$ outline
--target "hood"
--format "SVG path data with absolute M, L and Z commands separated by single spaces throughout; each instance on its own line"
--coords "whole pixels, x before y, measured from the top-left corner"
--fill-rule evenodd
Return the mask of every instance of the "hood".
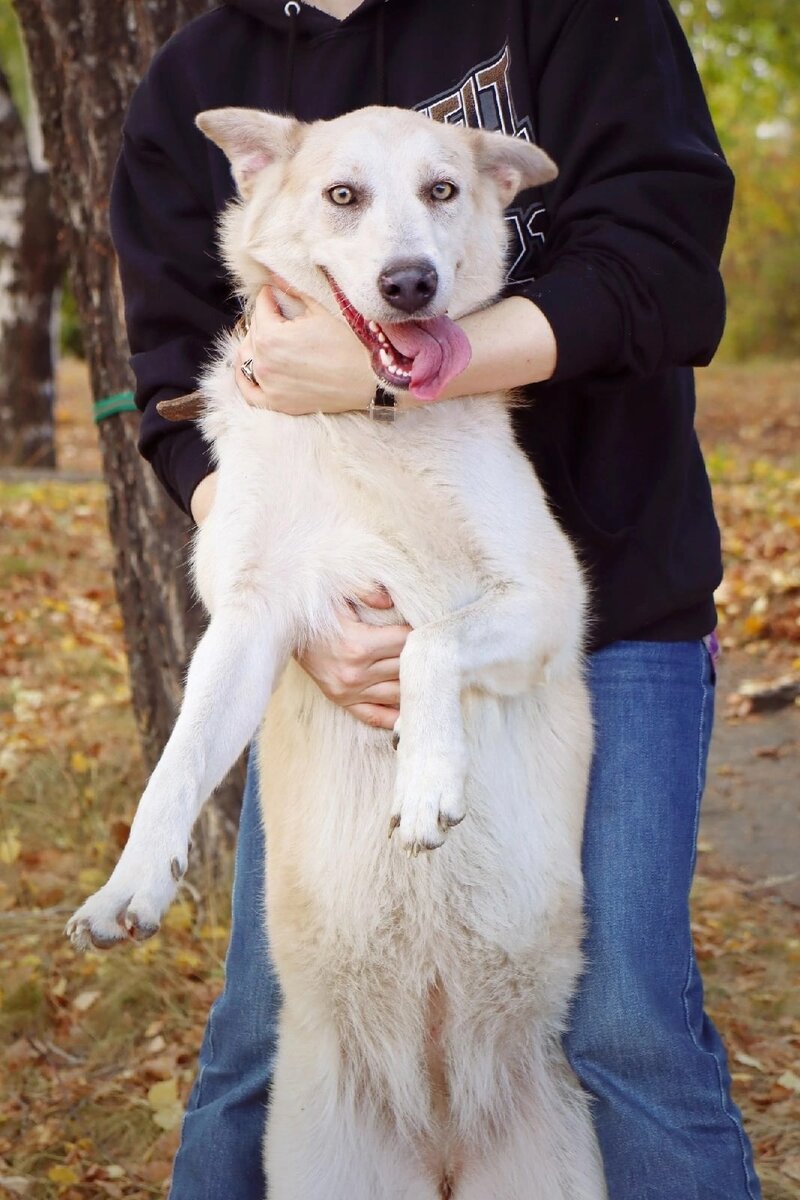
M 380 104 L 386 104 L 385 15 L 389 0 L 364 0 L 343 22 L 300 0 L 226 0 L 226 5 L 257 19 L 286 39 L 287 48 L 283 103 L 285 110 L 292 111 L 293 82 L 298 38 L 310 39 L 340 33 L 344 34 L 367 20 L 375 26 L 375 68 L 376 88 L 375 101 Z
M 227 6 L 241 11 L 261 21 L 268 26 L 286 32 L 289 24 L 293 24 L 300 35 L 310 37 L 329 33 L 338 28 L 343 29 L 362 20 L 368 12 L 374 18 L 374 10 L 382 8 L 389 0 L 363 0 L 359 8 L 343 21 L 338 20 L 304 2 L 288 3 L 284 0 L 224 0 Z

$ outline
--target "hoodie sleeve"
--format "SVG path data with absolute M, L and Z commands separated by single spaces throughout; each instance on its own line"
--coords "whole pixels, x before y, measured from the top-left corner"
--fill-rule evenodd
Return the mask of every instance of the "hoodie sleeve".
M 676 365 L 704 365 L 712 358 L 724 328 L 725 300 L 719 265 L 732 201 L 733 177 L 722 156 L 689 48 L 667 0 L 577 0 L 554 42 L 540 77 L 537 138 L 559 166 L 559 177 L 544 195 L 551 221 L 539 274 L 535 283 L 510 288 L 510 293 L 526 295 L 544 312 L 554 330 L 559 355 L 554 380 L 644 378 Z
M 171 67 L 164 50 L 155 59 L 133 97 L 126 120 L 111 193 L 110 214 L 112 236 L 119 261 L 132 366 L 136 379 L 136 403 L 143 413 L 138 447 L 170 495 L 187 513 L 194 488 L 212 468 L 208 448 L 194 422 L 166 422 L 156 411 L 156 402 L 195 390 L 198 374 L 211 353 L 216 335 L 235 321 L 237 313 L 215 244 L 216 217 L 204 140 L 194 125 L 194 114 L 183 73 Z

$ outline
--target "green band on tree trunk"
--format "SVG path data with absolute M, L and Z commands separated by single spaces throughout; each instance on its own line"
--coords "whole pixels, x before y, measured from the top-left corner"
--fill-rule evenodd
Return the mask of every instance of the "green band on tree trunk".
M 134 412 L 138 411 L 132 391 L 124 391 L 96 400 L 93 404 L 93 419 L 96 424 L 112 416 L 125 412 Z

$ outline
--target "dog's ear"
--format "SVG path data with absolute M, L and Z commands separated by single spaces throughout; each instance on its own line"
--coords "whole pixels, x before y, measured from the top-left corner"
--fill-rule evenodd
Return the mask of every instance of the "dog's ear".
M 520 138 L 511 137 L 497 132 L 474 131 L 474 149 L 478 169 L 493 179 L 504 207 L 508 205 L 519 192 L 551 181 L 556 178 L 558 171 L 554 163 L 541 148 Z
M 292 156 L 300 141 L 301 123 L 293 118 L 280 116 L 255 109 L 229 107 L 201 112 L 196 118 L 197 127 L 212 141 L 220 147 L 229 159 L 237 188 L 244 199 L 248 198 L 258 175 L 269 165 Z

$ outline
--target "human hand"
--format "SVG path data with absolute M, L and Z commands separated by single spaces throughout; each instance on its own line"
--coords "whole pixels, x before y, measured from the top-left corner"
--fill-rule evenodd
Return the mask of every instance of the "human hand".
M 302 304 L 304 310 L 294 319 L 288 320 L 280 310 L 271 287 L 263 287 L 258 296 L 248 333 L 240 345 L 235 362 L 236 384 L 249 405 L 293 415 L 302 415 L 317 412 L 336 413 L 357 410 L 367 410 L 376 388 L 376 380 L 371 368 L 368 353 L 347 324 L 310 297 L 291 292 L 292 298 Z M 241 372 L 242 362 L 253 361 L 253 372 L 258 383 L 252 385 Z
M 329 699 L 348 710 L 354 717 L 375 728 L 393 729 L 399 715 L 400 700 L 399 657 L 411 629 L 409 625 L 373 626 L 360 620 L 348 606 L 340 615 L 342 635 L 329 642 L 315 642 L 297 660 Z M 377 609 L 389 609 L 394 605 L 391 598 L 383 589 L 377 588 L 372 593 L 357 597 L 362 605 Z
M 201 526 L 209 514 L 215 498 L 217 479 L 216 472 L 211 472 L 200 481 L 193 491 L 190 501 L 190 508 L 192 517 L 197 525 Z

